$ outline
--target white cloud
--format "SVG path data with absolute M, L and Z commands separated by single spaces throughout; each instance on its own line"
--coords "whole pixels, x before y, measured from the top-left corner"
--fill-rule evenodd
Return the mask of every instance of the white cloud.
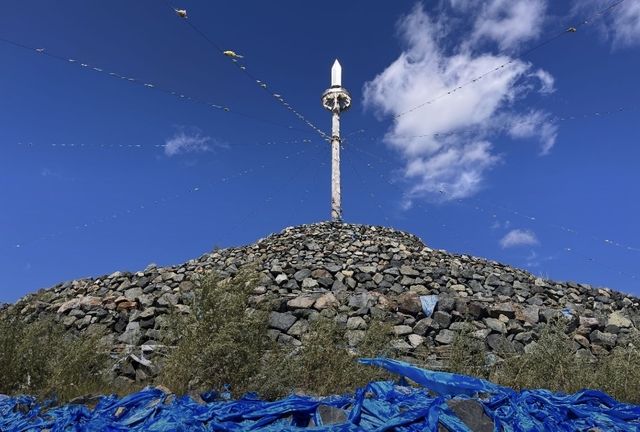
M 533 110 L 528 113 L 520 115 L 511 115 L 511 122 L 508 126 L 508 131 L 509 135 L 515 138 L 538 138 L 541 144 L 540 153 L 543 155 L 547 155 L 555 144 L 557 136 L 558 128 L 549 118 L 547 113 L 537 110 Z
M 594 24 L 600 27 L 608 39 L 610 39 L 614 47 L 626 47 L 640 44 L 640 2 L 631 0 L 626 0 L 611 9 L 604 15 L 594 18 Z M 576 0 L 574 8 L 576 13 L 582 16 L 590 16 L 596 12 L 603 10 L 612 4 L 610 0 Z
M 196 128 L 191 128 L 188 131 L 183 128 L 165 141 L 164 150 L 165 155 L 170 157 L 181 154 L 190 153 L 198 153 L 211 151 L 215 148 L 228 148 L 227 144 L 219 142 L 209 136 L 205 136 Z
M 551 74 L 546 71 L 542 69 L 538 69 L 538 70 L 534 72 L 531 76 L 538 78 L 540 82 L 540 88 L 538 89 L 539 93 L 545 94 L 549 94 L 555 92 L 555 79 Z
M 483 172 L 499 161 L 499 157 L 491 153 L 491 143 L 484 141 L 479 141 L 459 146 L 452 146 L 442 150 L 431 156 L 417 156 L 408 163 L 406 173 L 407 177 L 417 179 L 418 183 L 409 194 L 410 198 L 427 194 L 445 194 L 447 199 L 454 199 L 463 198 L 477 191 L 481 185 Z
M 487 39 L 497 43 L 501 49 L 511 49 L 516 47 L 522 42 L 536 38 L 540 33 L 546 9 L 546 1 L 542 0 L 494 0 L 483 3 L 480 13 L 475 22 L 474 29 L 471 37 L 473 42 L 478 42 Z
M 540 138 L 543 155 L 555 144 L 556 129 L 544 112 L 538 112 L 528 122 L 536 125 L 528 130 L 522 127 L 511 132 L 503 126 L 523 119 L 514 108 L 514 103 L 526 97 L 535 87 L 544 94 L 553 90 L 553 78 L 548 72 L 541 70 L 534 71 L 529 63 L 505 55 L 490 53 L 481 41 L 491 36 L 478 29 L 477 42 L 470 43 L 463 30 L 454 23 L 460 22 L 459 15 L 453 20 L 444 12 L 434 21 L 419 4 L 399 24 L 400 35 L 407 46 L 398 58 L 364 86 L 364 105 L 381 117 L 394 116 L 393 125 L 385 136 L 385 142 L 400 152 L 406 161 L 404 174 L 411 184 L 403 205 L 409 209 L 411 200 L 421 197 L 455 199 L 470 196 L 482 188 L 486 174 L 503 159 L 491 141 L 497 133 L 506 133 L 513 138 Z M 486 20 L 497 20 L 503 10 L 508 12 L 507 16 L 520 16 L 522 6 L 514 6 L 515 11 L 502 0 L 492 0 L 493 8 L 487 6 L 477 19 L 471 15 L 483 2 L 457 0 L 453 6 L 456 13 L 468 14 L 465 20 L 475 22 L 475 29 L 481 28 L 481 17 L 487 15 Z M 522 17 L 520 27 L 536 27 L 514 36 L 508 43 L 512 44 L 532 38 L 538 33 L 545 2 L 534 0 L 538 4 L 535 15 Z M 427 104 L 411 112 L 407 111 L 452 89 L 467 83 L 507 62 L 507 66 L 478 80 L 431 104 Z M 500 24 L 506 29 L 510 24 L 505 22 Z
M 509 232 L 500 240 L 500 244 L 502 248 L 507 248 L 521 246 L 526 246 L 537 245 L 539 242 L 534 232 L 528 230 L 514 229 Z

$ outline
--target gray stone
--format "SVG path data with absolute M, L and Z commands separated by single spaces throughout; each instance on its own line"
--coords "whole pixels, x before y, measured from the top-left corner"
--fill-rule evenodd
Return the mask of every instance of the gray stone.
M 130 322 L 126 327 L 125 332 L 117 338 L 118 341 L 129 345 L 138 345 L 141 341 L 142 335 L 139 322 Z
M 400 267 L 400 274 L 404 275 L 405 276 L 418 276 L 420 273 L 416 270 L 413 268 L 409 266 L 404 265 Z
M 295 323 L 296 317 L 288 313 L 271 312 L 269 316 L 268 324 L 272 328 L 278 329 L 279 330 L 285 332 Z
M 632 322 L 620 312 L 616 311 L 609 315 L 607 322 L 607 326 L 611 325 L 620 328 L 628 328 L 632 326 Z
M 602 345 L 610 348 L 614 346 L 617 339 L 617 335 L 609 333 L 602 332 L 598 330 L 594 330 L 590 335 L 590 339 L 591 343 L 596 344 Z
M 302 282 L 302 288 L 305 289 L 310 289 L 317 288 L 319 285 L 317 280 L 310 278 L 305 278 Z
M 410 326 L 406 325 L 398 325 L 393 327 L 393 331 L 396 336 L 402 336 L 407 335 L 412 333 L 412 329 Z
M 300 341 L 296 338 L 287 334 L 280 333 L 278 336 L 277 340 L 280 344 L 289 346 L 294 347 L 298 347 L 302 345 L 301 341 Z
M 347 329 L 352 330 L 366 330 L 367 326 L 366 322 L 363 318 L 359 316 L 354 316 L 356 317 L 350 317 L 347 321 Z
M 436 305 L 436 310 L 439 311 L 447 312 L 451 312 L 455 309 L 456 299 L 452 297 L 446 296 L 440 296 Z
M 288 276 L 285 274 L 281 273 L 276 276 L 275 281 L 278 285 L 282 285 L 284 283 L 288 281 Z
M 327 264 L 325 264 L 325 269 L 330 272 L 334 274 L 342 270 L 342 266 L 337 264 L 331 263 Z
M 637 298 L 606 289 L 595 289 L 588 285 L 537 280 L 528 273 L 492 261 L 430 249 L 414 236 L 387 228 L 346 224 L 320 223 L 286 229 L 252 245 L 218 250 L 180 265 L 169 267 L 152 266 L 144 271 L 67 282 L 25 297 L 15 305 L 0 306 L 0 316 L 7 310 L 17 313 L 27 323 L 52 314 L 70 333 L 101 338 L 114 353 L 120 352 L 122 343 L 163 343 L 174 345 L 177 341 L 168 339 L 172 313 L 189 314 L 199 286 L 211 270 L 224 278 L 235 275 L 245 264 L 255 265 L 259 276 L 248 301 L 249 308 L 275 312 L 270 317 L 269 337 L 293 347 L 300 346 L 310 323 L 322 317 L 333 320 L 349 332 L 350 346 L 355 346 L 372 322 L 384 322 L 402 329 L 392 344 L 410 360 L 416 347 L 423 346 L 430 351 L 428 364 L 437 364 L 448 349 L 442 342 L 450 342 L 453 332 L 463 331 L 468 320 L 473 337 L 486 342 L 489 349 L 504 350 L 500 343 L 506 339 L 506 347 L 518 353 L 534 349 L 541 330 L 566 307 L 575 310 L 575 318 L 562 321 L 566 331 L 576 330 L 571 342 L 579 357 L 607 355 L 615 346 L 627 346 L 640 323 L 640 302 Z M 419 300 L 419 295 L 438 295 L 439 301 L 431 318 L 425 318 Z M 126 370 L 127 379 L 136 378 L 136 369 Z M 487 361 L 500 361 L 497 353 L 487 355 Z M 153 380 L 155 372 L 145 369 L 148 378 Z M 125 371 L 118 370 L 115 375 L 125 377 Z
M 439 331 L 435 339 L 435 340 L 441 344 L 445 344 L 445 345 L 453 343 L 455 339 L 456 335 L 456 333 L 452 331 L 447 329 L 444 329 Z
M 170 293 L 165 293 L 160 296 L 160 297 L 157 302 L 159 306 L 174 306 L 178 304 L 178 298 L 179 297 L 174 294 Z
M 398 311 L 404 313 L 408 314 L 415 315 L 421 312 L 422 308 L 421 302 L 418 295 L 410 292 L 405 292 L 407 293 L 400 294 L 397 298 Z
M 309 296 L 299 296 L 293 299 L 292 299 L 287 302 L 287 307 L 295 309 L 307 309 L 312 307 L 316 301 L 316 298 Z
M 353 308 L 361 309 L 369 307 L 369 301 L 370 297 L 369 294 L 365 292 L 366 293 L 360 293 L 356 295 L 354 295 L 349 298 L 348 305 Z
M 528 331 L 530 332 L 522 332 L 515 335 L 514 340 L 521 342 L 526 345 L 526 344 L 530 343 L 533 339 L 533 332 Z
M 124 295 L 127 299 L 134 300 L 139 297 L 143 295 L 143 291 L 142 288 L 136 287 L 135 288 L 131 288 L 124 291 Z
M 502 335 L 493 333 L 488 335 L 486 339 L 486 343 L 491 349 L 499 354 L 504 353 L 511 353 L 515 352 L 513 345 Z
M 432 317 L 434 321 L 438 323 L 438 325 L 442 328 L 448 328 L 451 322 L 451 315 L 446 312 L 442 311 L 435 311 Z
M 423 318 L 416 323 L 413 328 L 413 332 L 419 335 L 420 335 L 424 336 L 427 331 L 433 324 L 433 319 L 431 318 Z
M 318 297 L 313 306 L 316 310 L 323 310 L 329 308 L 333 308 L 338 307 L 339 303 L 336 297 L 333 293 L 329 292 Z
M 490 274 L 490 275 L 486 277 L 485 282 L 486 285 L 493 286 L 498 286 L 502 284 L 502 283 L 499 277 L 494 274 Z
M 470 399 L 449 399 L 446 403 L 453 412 L 472 432 L 494 432 L 494 425 L 492 420 L 485 412 L 482 404 L 476 400 Z
M 301 336 L 308 331 L 309 327 L 309 325 L 308 321 L 303 319 L 299 319 L 288 329 L 287 334 L 291 335 L 292 336 L 299 337 Z
M 331 288 L 332 291 L 342 291 L 347 289 L 346 285 L 341 281 L 337 280 L 335 280 Z
M 500 304 L 493 305 L 490 309 L 490 316 L 497 318 L 501 315 L 503 315 L 509 318 L 514 318 L 516 314 L 515 308 L 512 303 L 498 303 Z
M 140 312 L 139 317 L 141 319 L 147 319 L 155 316 L 156 310 L 154 307 L 149 307 Z
M 497 319 L 493 318 L 486 318 L 482 321 L 487 325 L 487 327 L 493 331 L 505 334 L 507 333 L 506 324 L 501 321 Z
M 294 279 L 299 282 L 301 282 L 306 278 L 308 278 L 311 274 L 311 270 L 307 269 L 303 269 L 298 271 L 294 274 Z
M 402 339 L 393 339 L 390 344 L 393 349 L 400 351 L 408 351 L 412 349 L 412 346 Z
M 476 302 L 472 302 L 468 304 L 468 313 L 473 320 L 478 320 L 483 318 L 487 316 L 488 314 L 487 308 L 485 304 Z
M 529 305 L 522 309 L 521 315 L 517 313 L 516 317 L 522 321 L 527 322 L 531 324 L 537 324 L 539 321 L 539 313 L 540 307 L 535 305 Z
M 425 338 L 419 335 L 415 334 L 411 334 L 408 336 L 408 340 L 410 344 L 413 348 L 415 348 L 423 344 L 425 339 Z

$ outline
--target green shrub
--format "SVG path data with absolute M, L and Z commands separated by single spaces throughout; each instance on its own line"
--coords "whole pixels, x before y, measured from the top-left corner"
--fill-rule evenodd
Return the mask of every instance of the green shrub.
M 474 337 L 473 332 L 475 328 L 468 322 L 464 329 L 457 333 L 449 351 L 449 357 L 447 361 L 447 369 L 452 372 L 469 375 L 487 378 L 489 372 L 486 366 L 485 351 L 484 341 Z
M 376 322 L 370 324 L 363 341 L 359 344 L 357 353 L 348 351 L 344 331 L 331 319 L 321 319 L 313 323 L 303 340 L 303 346 L 298 356 L 292 359 L 292 374 L 296 377 L 295 382 L 296 388 L 305 392 L 320 395 L 348 393 L 373 380 L 388 379 L 389 375 L 375 368 L 361 365 L 356 361 L 360 357 L 367 357 L 390 354 L 388 351 L 390 327 Z
M 268 338 L 267 313 L 248 308 L 248 299 L 260 279 L 253 269 L 242 269 L 235 277 L 223 279 L 212 275 L 203 280 L 192 305 L 193 313 L 187 316 L 176 317 L 176 347 L 166 360 L 159 381 L 179 393 L 197 390 L 221 390 L 228 384 L 234 395 L 238 396 L 248 391 L 253 391 L 268 399 L 280 397 L 293 392 L 322 394 L 347 392 L 381 375 L 377 370 L 358 365 L 356 355 L 348 352 L 343 329 L 339 328 L 333 320 L 321 319 L 313 323 L 307 334 L 303 338 L 303 346 L 295 349 L 277 344 Z M 389 341 L 389 327 L 373 322 L 359 348 L 359 354 L 366 356 L 389 354 L 384 351 Z
M 517 389 L 526 388 L 544 388 L 555 391 L 574 392 L 589 385 L 589 375 L 587 371 L 592 369 L 587 363 L 576 356 L 571 336 L 566 334 L 564 323 L 558 321 L 547 325 L 541 332 L 538 340 L 525 354 L 506 356 L 505 361 L 496 365 L 490 377 L 497 383 Z
M 625 347 L 616 347 L 609 356 L 603 358 L 596 364 L 591 367 L 592 375 L 591 386 L 589 387 L 600 389 L 620 400 L 636 404 L 640 404 L 640 335 L 636 334 L 632 338 L 629 344 Z
M 102 393 L 108 390 L 107 373 L 110 365 L 108 355 L 96 339 L 75 337 L 66 332 L 62 326 L 50 320 L 41 320 L 27 325 L 15 317 L 5 317 L 0 320 L 0 393 L 12 394 L 19 393 L 26 393 L 44 397 L 55 396 L 61 402 L 90 393 Z
M 259 311 L 247 311 L 247 300 L 258 280 L 256 274 L 250 270 L 243 269 L 233 278 L 222 279 L 216 276 L 210 276 L 203 280 L 192 305 L 192 313 L 175 320 L 179 343 L 165 362 L 161 381 L 175 391 L 184 392 L 191 390 L 221 390 L 227 383 L 236 395 L 251 390 L 261 362 L 272 345 L 266 336 L 266 313 Z
M 566 323 L 560 319 L 545 326 L 536 342 L 528 347 L 527 352 L 519 354 L 503 352 L 495 353 L 503 359 L 490 367 L 486 363 L 484 342 L 474 339 L 470 328 L 459 333 L 451 347 L 445 368 L 450 371 L 492 380 L 493 382 L 516 389 L 531 389 L 542 388 L 567 393 L 572 393 L 585 388 L 599 389 L 606 392 L 618 400 L 631 403 L 640 403 L 640 336 L 636 334 L 626 347 L 617 347 L 608 355 L 602 356 L 590 362 L 576 356 L 573 335 L 565 333 Z

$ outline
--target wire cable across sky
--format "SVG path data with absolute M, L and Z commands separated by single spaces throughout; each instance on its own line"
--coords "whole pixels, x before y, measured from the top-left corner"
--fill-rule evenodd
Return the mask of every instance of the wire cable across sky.
M 75 58 L 70 58 L 51 52 L 43 47 L 33 47 L 0 36 L 0 42 L 41 55 L 100 74 L 143 88 L 158 91 L 176 98 L 180 100 L 193 102 L 222 113 L 228 113 L 236 115 L 252 120 L 293 131 L 308 133 L 308 131 L 285 125 L 238 111 L 220 103 L 215 103 L 207 101 L 199 97 L 189 95 L 154 83 L 149 81 L 107 70 L 106 68 L 87 63 Z
M 247 69 L 246 64 L 240 60 L 244 57 L 232 51 L 224 49 L 195 24 L 189 17 L 184 10 L 179 10 L 174 8 L 169 0 L 165 0 L 171 10 L 180 20 L 184 21 L 187 25 L 220 54 L 227 58 L 243 73 L 261 89 L 263 90 L 272 98 L 287 110 L 291 112 L 301 121 L 305 123 L 310 128 L 324 139 L 329 140 L 330 136 L 305 117 L 301 112 L 297 110 L 288 102 L 287 102 L 282 94 L 271 89 L 267 82 L 256 77 Z

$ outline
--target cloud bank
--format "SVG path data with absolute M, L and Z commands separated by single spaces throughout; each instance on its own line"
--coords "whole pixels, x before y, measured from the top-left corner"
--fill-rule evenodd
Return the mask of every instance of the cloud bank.
M 406 195 L 405 209 L 415 198 L 454 199 L 468 197 L 481 189 L 487 173 L 503 160 L 494 143 L 497 134 L 505 134 L 512 138 L 532 138 L 540 141 L 540 154 L 547 154 L 556 143 L 557 129 L 547 113 L 539 110 L 519 111 L 516 104 L 533 92 L 548 94 L 554 91 L 554 79 L 550 73 L 506 54 L 539 36 L 546 9 L 546 0 L 449 0 L 447 10 L 433 19 L 419 3 L 398 24 L 399 34 L 405 46 L 398 58 L 364 86 L 364 105 L 382 118 L 393 117 L 393 124 L 383 139 L 387 144 L 401 153 L 405 160 L 404 176 L 411 183 Z M 509 61 L 509 65 L 433 103 L 407 113 L 411 109 L 452 89 L 468 82 Z

